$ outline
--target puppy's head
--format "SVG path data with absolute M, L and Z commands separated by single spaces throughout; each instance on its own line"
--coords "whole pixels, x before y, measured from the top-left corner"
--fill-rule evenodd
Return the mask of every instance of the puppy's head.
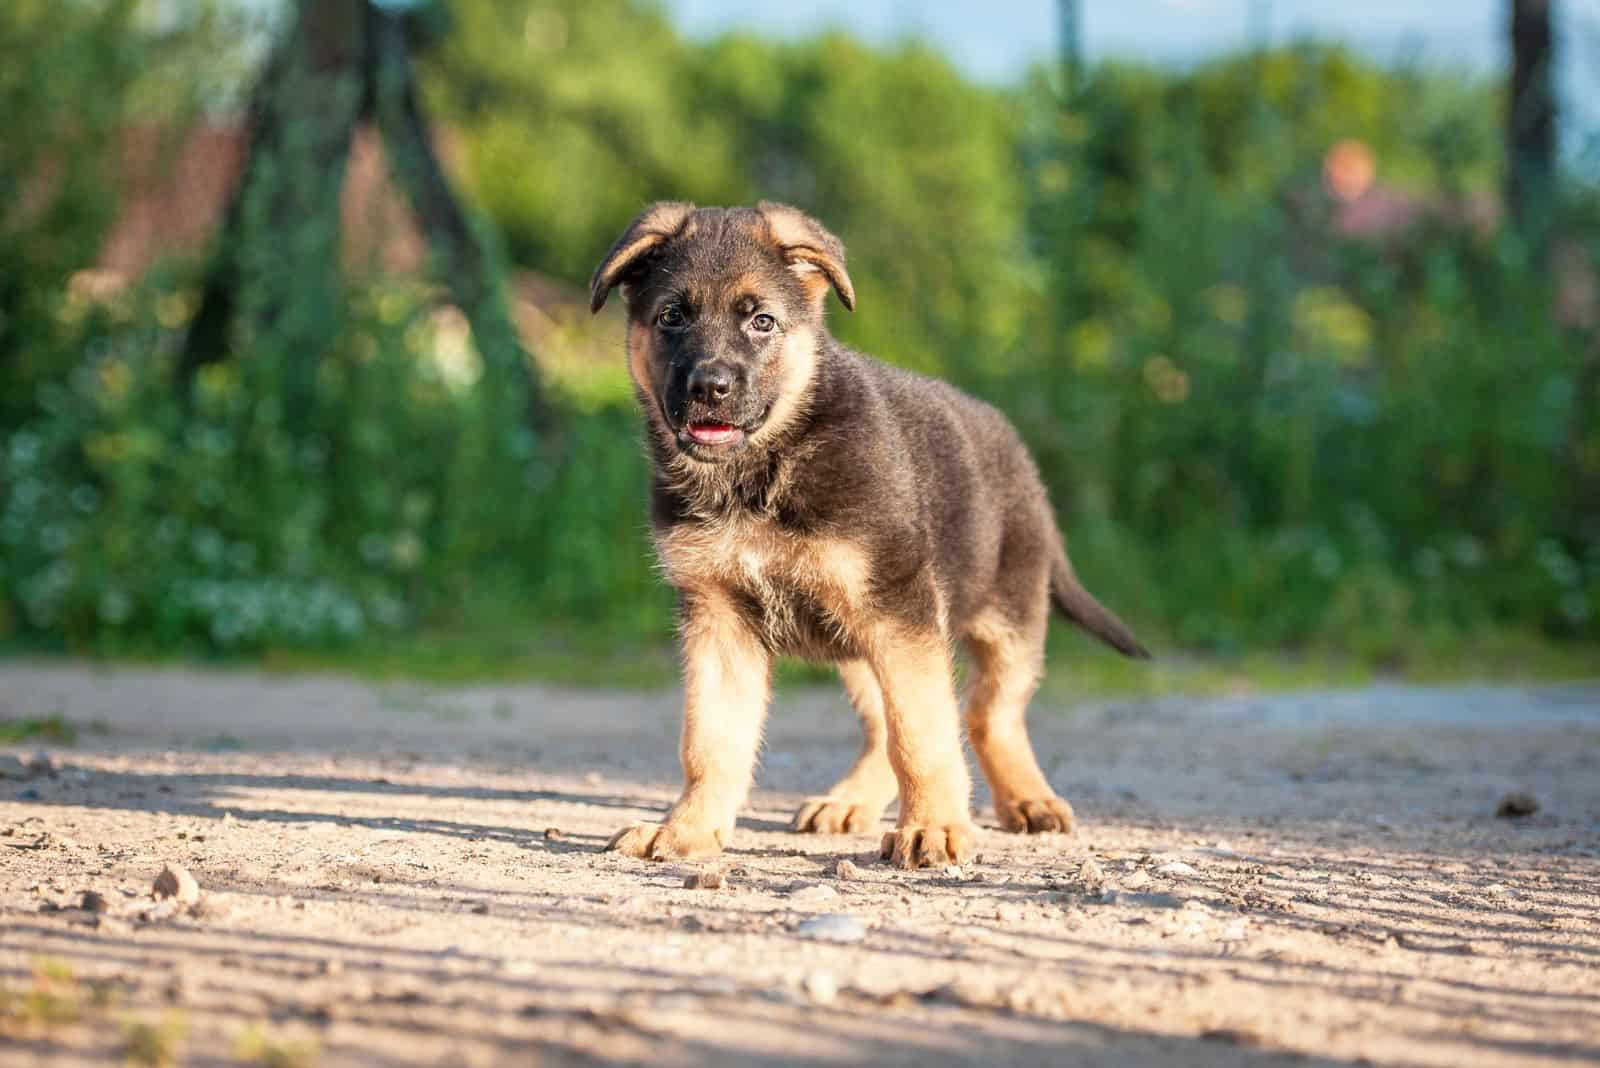
M 598 313 L 614 287 L 623 286 L 627 303 L 629 368 L 647 415 L 663 438 L 692 460 L 718 463 L 773 435 L 799 412 L 814 371 L 827 291 L 832 288 L 847 308 L 854 306 L 854 290 L 845 269 L 843 244 L 817 222 L 791 206 L 762 202 L 754 208 L 698 209 L 683 203 L 658 203 L 639 215 L 596 269 L 591 284 L 591 308 Z

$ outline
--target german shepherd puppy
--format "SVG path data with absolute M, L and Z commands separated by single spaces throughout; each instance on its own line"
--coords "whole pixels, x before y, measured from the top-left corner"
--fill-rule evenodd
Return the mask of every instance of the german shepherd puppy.
M 839 344 L 826 329 L 823 307 L 830 287 L 848 310 L 856 303 L 840 240 L 798 209 L 766 201 L 753 208 L 698 208 L 686 203 L 657 203 L 638 217 L 607 254 L 591 280 L 591 307 L 598 313 L 615 286 L 625 287 L 629 370 L 646 419 L 653 466 L 651 520 L 661 566 L 678 593 L 686 691 L 681 750 L 686 786 L 664 822 L 626 827 L 608 848 L 651 860 L 715 855 L 728 843 L 752 779 L 768 700 L 771 659 L 783 653 L 836 664 L 866 738 L 854 767 L 826 794 L 806 801 L 792 820 L 796 832 L 873 832 L 888 804 L 899 796 L 897 828 L 883 837 L 880 854 L 902 868 L 961 863 L 973 853 L 969 775 L 961 740 L 962 721 L 1007 831 L 1068 832 L 1074 815 L 1042 775 L 1025 730 L 1024 712 L 1040 677 L 1050 607 L 1130 657 L 1147 655 L 1128 628 L 1091 596 L 1075 578 L 1038 473 L 1019 436 L 1001 413 L 941 382 L 882 364 Z M 953 689 L 951 646 L 957 639 L 970 651 L 974 675 L 963 713 Z

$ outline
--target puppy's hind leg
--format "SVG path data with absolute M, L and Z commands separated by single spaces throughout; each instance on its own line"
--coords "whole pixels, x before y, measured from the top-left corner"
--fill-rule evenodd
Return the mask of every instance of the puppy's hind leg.
M 1026 730 L 1025 712 L 1042 673 L 1046 624 L 1043 597 L 1036 608 L 1025 612 L 1030 617 L 1018 623 L 995 608 L 980 614 L 969 630 L 966 643 L 973 662 L 973 676 L 963 711 L 968 737 L 991 789 L 997 818 L 1004 829 L 1018 833 L 1071 832 L 1074 817 L 1071 805 L 1054 792 L 1039 766 Z
M 864 736 L 861 752 L 848 773 L 824 795 L 808 798 L 796 813 L 790 828 L 800 833 L 854 833 L 875 830 L 886 807 L 896 796 L 897 785 L 887 752 L 887 728 L 882 690 L 869 664 L 863 659 L 840 664 L 839 672 L 847 695 L 861 721 Z

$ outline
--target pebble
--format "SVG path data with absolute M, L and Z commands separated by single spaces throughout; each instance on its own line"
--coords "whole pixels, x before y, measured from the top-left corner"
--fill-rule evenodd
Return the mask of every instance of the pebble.
M 806 884 L 793 889 L 788 896 L 790 903 L 795 906 L 804 908 L 819 907 L 838 898 L 840 894 L 834 888 L 825 884 Z
M 1522 791 L 1509 792 L 1501 798 L 1494 814 L 1499 818 L 1508 819 L 1517 819 L 1532 815 L 1539 811 L 1540 804 L 1536 797 L 1530 793 Z
M 93 890 L 83 891 L 79 905 L 82 910 L 94 913 L 104 913 L 110 910 L 110 901 L 103 895 Z
M 543 833 L 544 840 L 559 840 L 563 838 L 563 832 L 557 827 L 552 826 L 546 828 Z
M 807 996 L 814 1004 L 829 1005 L 836 1000 L 838 993 L 838 982 L 831 974 L 824 972 L 813 972 L 804 977 L 802 986 Z
M 1191 877 L 1200 875 L 1198 870 L 1188 863 L 1180 861 L 1172 861 L 1161 865 L 1155 869 L 1155 874 L 1167 877 Z
M 726 882 L 724 870 L 714 869 L 705 869 L 692 873 L 685 879 L 683 886 L 687 889 L 703 889 L 714 890 L 723 888 Z
M 833 869 L 834 876 L 841 880 L 859 880 L 862 875 L 860 868 L 848 858 L 842 858 L 835 865 Z
M 1105 873 L 1099 864 L 1091 857 L 1082 862 L 1076 876 L 1077 883 L 1086 891 L 1097 892 L 1105 887 L 1106 880 Z
M 1129 890 L 1139 890 L 1149 885 L 1151 881 L 1149 874 L 1142 870 L 1136 870 L 1123 878 L 1122 883 L 1123 888 Z
M 841 914 L 823 914 L 806 920 L 798 926 L 797 933 L 804 937 L 820 940 L 845 943 L 862 941 L 867 933 L 862 924 L 852 916 Z
M 198 901 L 200 897 L 200 889 L 193 875 L 184 867 L 175 865 L 166 865 L 154 880 L 152 891 L 155 897 L 159 899 L 175 898 L 180 903 L 189 904 Z
M 1199 1038 L 1203 1041 L 1235 1046 L 1252 1047 L 1264 1045 L 1264 1040 L 1260 1034 L 1250 1030 L 1235 1028 L 1213 1028 L 1200 1033 Z
M 1184 899 L 1175 895 L 1160 893 L 1132 893 L 1125 891 L 1107 891 L 1101 900 L 1106 904 L 1142 907 L 1179 909 L 1185 905 Z

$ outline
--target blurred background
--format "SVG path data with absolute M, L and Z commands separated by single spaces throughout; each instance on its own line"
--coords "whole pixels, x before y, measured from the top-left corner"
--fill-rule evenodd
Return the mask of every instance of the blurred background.
M 1082 574 L 1163 653 L 1153 669 L 1124 667 L 1062 631 L 1056 656 L 1074 687 L 1201 688 L 1371 677 L 1573 675 L 1600 665 L 1600 113 L 1600 0 L 1017 0 L 985 5 L 864 0 L 756 8 L 726 0 L 6 0 L 0 16 L 0 650 L 136 658 L 187 656 L 445 678 L 515 675 L 618 684 L 670 681 L 672 603 L 647 549 L 642 438 L 624 367 L 617 303 L 591 320 L 582 287 L 597 258 L 643 204 L 666 197 L 715 204 L 781 198 L 813 211 L 846 241 L 861 307 L 832 317 L 841 338 L 886 360 L 945 377 L 1006 409 L 1035 450 Z

